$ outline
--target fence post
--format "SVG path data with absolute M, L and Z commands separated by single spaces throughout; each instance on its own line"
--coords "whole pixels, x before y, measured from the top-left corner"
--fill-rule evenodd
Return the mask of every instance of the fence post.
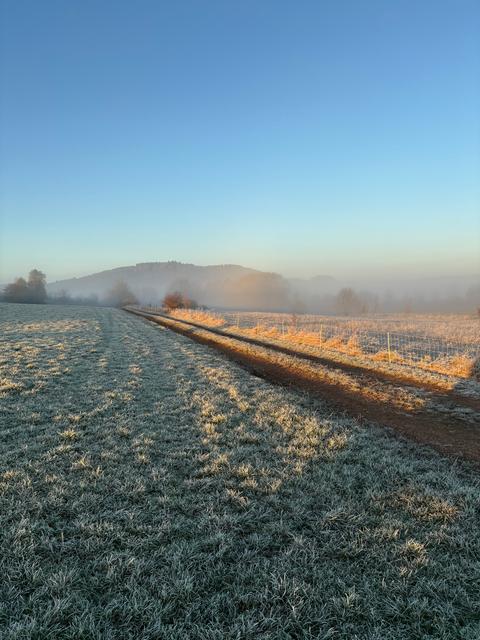
M 390 339 L 390 334 L 391 333 L 387 332 L 387 342 L 388 354 L 388 358 L 389 364 L 391 361 L 391 356 Z

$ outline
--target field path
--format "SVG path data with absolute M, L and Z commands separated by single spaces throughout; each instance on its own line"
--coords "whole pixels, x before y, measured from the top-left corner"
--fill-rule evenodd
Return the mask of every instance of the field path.
M 420 381 L 405 373 L 386 372 L 336 361 L 330 358 L 297 352 L 289 348 L 271 344 L 247 337 L 235 336 L 215 328 L 207 328 L 200 325 L 159 314 L 150 314 L 134 310 L 128 311 L 167 327 L 200 343 L 216 349 L 254 374 L 277 384 L 307 391 L 329 401 L 334 406 L 346 410 L 355 417 L 395 429 L 395 431 L 420 443 L 428 444 L 449 455 L 463 457 L 480 463 L 480 385 L 473 383 L 461 383 L 457 389 L 449 388 L 445 382 L 434 383 L 430 380 Z M 478 387 L 476 397 L 469 394 L 474 387 Z
M 317 397 L 277 386 L 249 373 L 210 348 L 119 310 L 68 306 L 0 305 L 0 570 L 0 638 L 8 640 L 30 638 L 260 640 L 328 638 L 374 640 L 435 638 L 472 640 L 478 637 L 479 477 L 472 465 L 451 460 L 339 412 Z

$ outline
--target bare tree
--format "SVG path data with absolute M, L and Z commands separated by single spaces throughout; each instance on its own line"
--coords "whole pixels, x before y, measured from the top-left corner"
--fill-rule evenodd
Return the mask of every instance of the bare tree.
M 128 286 L 124 281 L 118 281 L 109 292 L 106 299 L 107 303 L 111 306 L 118 307 L 122 307 L 130 305 L 138 304 L 138 300 Z
M 36 303 L 44 303 L 47 301 L 46 282 L 46 277 L 44 273 L 36 269 L 34 269 L 29 272 L 27 287 L 28 285 L 29 297 L 29 302 Z
M 337 312 L 341 315 L 352 315 L 362 312 L 362 301 L 353 289 L 349 287 L 340 290 L 336 298 L 336 306 Z
M 183 306 L 185 309 L 189 309 L 193 310 L 198 309 L 198 305 L 197 301 L 189 297 L 185 296 L 183 296 Z
M 8 284 L 5 288 L 3 297 L 6 302 L 28 302 L 28 286 L 26 280 L 22 277 L 16 279 L 13 283 Z
M 8 302 L 29 303 L 43 303 L 47 302 L 46 282 L 46 277 L 44 273 L 36 269 L 30 271 L 27 282 L 23 277 L 17 278 L 14 282 L 7 285 L 4 290 L 3 299 Z

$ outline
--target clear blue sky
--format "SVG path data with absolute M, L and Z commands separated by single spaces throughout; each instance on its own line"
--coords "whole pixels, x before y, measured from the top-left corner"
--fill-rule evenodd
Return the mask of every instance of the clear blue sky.
M 476 0 L 281 1 L 185 1 L 1 0 L 1 67 L 0 282 L 38 266 L 52 279 L 143 261 L 174 259 L 202 264 L 233 262 L 295 275 L 381 273 L 455 274 L 480 272 L 480 3 Z

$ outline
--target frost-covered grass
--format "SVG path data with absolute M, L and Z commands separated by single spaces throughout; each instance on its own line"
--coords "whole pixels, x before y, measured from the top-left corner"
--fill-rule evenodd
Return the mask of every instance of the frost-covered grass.
M 273 386 L 245 372 L 216 353 L 181 336 L 117 310 L 93 308 L 1 305 L 0 400 L 0 567 L 0 638 L 86 638 L 251 639 L 326 638 L 385 640 L 412 638 L 477 639 L 480 635 L 480 549 L 479 522 L 480 488 L 476 471 L 327 410 L 321 402 Z

